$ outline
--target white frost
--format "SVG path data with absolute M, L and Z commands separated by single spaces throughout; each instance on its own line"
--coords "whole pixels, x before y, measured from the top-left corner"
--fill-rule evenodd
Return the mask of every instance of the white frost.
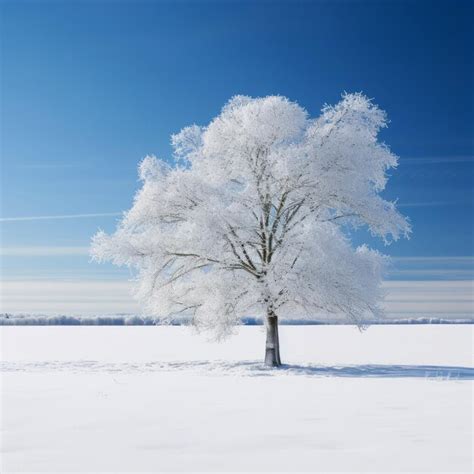
M 303 108 L 283 97 L 275 96 L 255 99 L 243 96 L 233 97 L 207 127 L 190 126 L 172 137 L 177 166 L 173 167 L 150 155 L 140 163 L 140 177 L 143 183 L 132 208 L 126 213 L 115 234 L 98 233 L 93 239 L 92 256 L 137 269 L 137 296 L 148 312 L 164 320 L 181 315 L 190 317 L 197 328 L 212 330 L 218 338 L 226 337 L 244 316 L 277 314 L 285 318 L 303 318 L 322 312 L 345 317 L 358 324 L 380 314 L 380 285 L 385 257 L 365 246 L 354 249 L 345 236 L 344 225 L 367 226 L 371 233 L 389 242 L 409 233 L 410 227 L 405 217 L 398 213 L 394 203 L 385 201 L 379 195 L 387 181 L 387 170 L 397 165 L 397 158 L 377 137 L 379 130 L 386 126 L 386 114 L 361 94 L 346 94 L 336 106 L 325 106 L 319 119 L 311 119 Z

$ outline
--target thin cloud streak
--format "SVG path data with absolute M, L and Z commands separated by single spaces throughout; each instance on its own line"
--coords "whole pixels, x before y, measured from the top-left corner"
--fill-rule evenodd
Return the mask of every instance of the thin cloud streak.
M 80 218 L 91 218 L 100 217 L 115 216 L 119 216 L 123 214 L 122 212 L 113 212 L 109 213 L 97 213 L 79 214 L 57 215 L 33 216 L 10 217 L 6 217 L 0 218 L 0 222 L 12 222 L 25 221 L 48 220 L 73 219 Z
M 31 163 L 25 162 L 27 163 L 20 163 L 16 166 L 21 169 L 36 169 L 40 170 L 63 169 L 70 169 L 83 168 L 85 163 L 78 163 L 80 162 L 72 163 L 57 162 L 55 163 L 51 162 Z
M 458 280 L 469 280 L 474 279 L 474 257 L 470 256 L 420 256 L 416 257 L 391 257 L 392 264 L 388 269 L 388 276 L 392 279 L 404 279 L 408 278 L 425 279 Z
M 445 206 L 449 206 L 467 204 L 467 202 L 445 201 L 429 201 L 427 202 L 421 202 L 401 203 L 397 203 L 398 207 L 402 208 L 417 207 L 426 207 Z
M 66 280 L 7 280 L 1 280 L 2 290 L 2 298 L 0 302 L 0 313 L 62 314 L 71 315 L 87 315 L 129 313 L 140 314 L 141 310 L 138 303 L 132 298 L 134 283 L 130 281 L 90 280 L 64 281 Z M 389 317 L 422 317 L 467 318 L 472 317 L 474 306 L 474 282 L 470 280 L 458 281 L 387 281 L 382 284 L 387 296 L 382 304 Z
M 449 263 L 474 263 L 474 256 L 414 256 L 412 257 L 390 257 L 395 261 L 401 262 L 432 263 L 436 262 Z
M 427 157 L 421 157 L 417 158 L 413 157 L 406 157 L 408 158 L 400 157 L 400 165 L 409 164 L 417 165 L 436 164 L 462 163 L 474 163 L 474 155 L 462 155 L 460 156 L 449 156 Z
M 88 255 L 89 251 L 89 247 L 75 246 L 61 246 L 57 247 L 49 246 L 32 246 L 30 247 L 8 247 L 0 248 L 0 256 L 30 257 L 41 256 L 65 256 L 84 255 Z

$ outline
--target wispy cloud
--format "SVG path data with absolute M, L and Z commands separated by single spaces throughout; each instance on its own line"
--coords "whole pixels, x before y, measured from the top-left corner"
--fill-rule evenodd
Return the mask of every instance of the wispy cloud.
M 466 202 L 452 201 L 427 201 L 425 202 L 416 202 L 400 203 L 396 204 L 401 208 L 420 207 L 426 207 L 449 206 L 466 204 Z
M 428 257 L 392 257 L 393 264 L 389 269 L 389 277 L 392 279 L 414 279 L 461 280 L 469 280 L 474 279 L 474 257 L 470 256 L 436 256 Z
M 471 269 L 451 269 L 437 268 L 435 269 L 409 269 L 391 270 L 389 273 L 390 278 L 397 279 L 427 279 L 450 280 L 468 280 L 474 277 L 474 271 Z
M 71 169 L 82 168 L 85 166 L 83 162 L 75 162 L 75 163 L 60 161 L 62 162 L 30 162 L 18 163 L 17 167 L 21 169 L 36 169 L 40 170 L 45 169 L 43 170 L 62 169 Z
M 0 248 L 0 256 L 17 256 L 21 257 L 38 256 L 65 256 L 84 255 L 88 255 L 89 250 L 88 247 L 82 246 L 32 246 L 28 247 L 6 247 Z
M 474 256 L 414 256 L 412 257 L 392 257 L 392 260 L 400 262 L 425 263 L 450 263 L 454 264 L 465 263 L 465 264 L 474 263 Z
M 1 217 L 0 222 L 12 222 L 25 221 L 48 220 L 73 219 L 82 218 L 93 218 L 97 217 L 118 216 L 122 215 L 122 212 L 111 212 L 107 213 L 97 213 L 77 214 L 55 215 L 31 216 L 7 217 Z
M 459 155 L 457 156 L 443 156 L 421 157 L 400 157 L 400 163 L 403 164 L 424 165 L 431 164 L 439 164 L 462 163 L 474 163 L 474 155 Z
M 383 284 L 386 294 L 383 306 L 389 315 L 401 317 L 408 315 L 415 317 L 421 315 L 450 317 L 472 317 L 474 309 L 474 281 L 468 279 L 457 281 L 387 281 Z
M 20 312 L 78 314 L 129 313 L 139 312 L 139 308 L 132 296 L 132 283 L 128 281 L 86 281 L 42 280 L 2 280 L 2 299 L 0 303 L 0 312 Z
M 0 302 L 0 312 L 82 315 L 99 314 L 134 313 L 140 312 L 140 308 L 132 296 L 133 282 L 120 280 L 47 280 L 24 279 L 24 280 L 2 280 L 2 298 Z M 386 294 L 383 305 L 389 317 L 430 317 L 434 316 L 459 318 L 472 317 L 474 306 L 474 281 L 388 281 L 383 284 Z

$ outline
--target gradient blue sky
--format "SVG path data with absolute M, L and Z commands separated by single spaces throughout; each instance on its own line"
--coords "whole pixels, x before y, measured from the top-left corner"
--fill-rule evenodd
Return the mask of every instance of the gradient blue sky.
M 169 136 L 190 123 L 206 124 L 231 96 L 281 94 L 299 102 L 316 116 L 325 102 L 335 103 L 343 91 L 363 91 L 387 111 L 391 122 L 381 138 L 401 157 L 399 169 L 393 172 L 385 197 L 399 199 L 400 209 L 412 219 L 413 238 L 386 247 L 360 231 L 353 237 L 357 244 L 364 241 L 396 257 L 393 279 L 473 279 L 473 218 L 474 196 L 472 19 L 473 3 L 469 1 L 207 1 L 15 1 L 1 1 L 1 139 L 1 246 L 3 279 L 125 279 L 127 271 L 89 263 L 85 248 L 98 228 L 113 230 L 120 211 L 129 208 L 137 186 L 136 163 L 148 153 L 170 158 Z M 45 219 L 29 219 L 42 216 L 57 216 Z

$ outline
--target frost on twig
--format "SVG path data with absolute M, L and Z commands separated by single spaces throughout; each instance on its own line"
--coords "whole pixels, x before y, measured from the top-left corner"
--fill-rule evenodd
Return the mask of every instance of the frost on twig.
M 379 130 L 386 126 L 386 114 L 362 94 L 345 94 L 337 105 L 324 107 L 319 118 L 313 120 L 301 106 L 281 96 L 257 98 L 238 96 L 229 101 L 218 116 L 205 127 L 190 126 L 172 137 L 176 165 L 172 166 L 152 156 L 146 157 L 139 165 L 142 187 L 114 234 L 99 233 L 93 238 L 92 253 L 94 258 L 132 267 L 137 271 L 137 296 L 148 312 L 164 319 L 186 314 L 197 328 L 211 330 L 221 339 L 245 316 L 275 314 L 298 319 L 319 313 L 343 315 L 357 324 L 379 313 L 380 285 L 385 257 L 365 246 L 353 249 L 344 232 L 344 225 L 366 226 L 371 233 L 389 242 L 410 234 L 409 222 L 396 209 L 395 203 L 386 201 L 378 194 L 385 188 L 388 170 L 397 166 L 397 157 L 377 138 Z

